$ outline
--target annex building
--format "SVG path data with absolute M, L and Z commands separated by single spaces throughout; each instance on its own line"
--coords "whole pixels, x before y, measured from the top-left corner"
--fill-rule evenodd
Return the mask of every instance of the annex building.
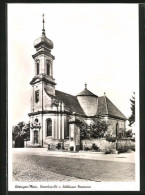
M 75 96 L 59 91 L 55 89 L 55 80 L 53 77 L 53 62 L 55 58 L 51 53 L 51 51 L 53 48 L 53 42 L 45 36 L 44 22 L 43 18 L 43 25 L 42 36 L 34 41 L 34 48 L 36 49 L 36 53 L 32 56 L 34 60 L 34 76 L 29 84 L 32 86 L 31 105 L 31 112 L 28 114 L 30 118 L 30 145 L 40 145 L 45 147 L 49 144 L 54 144 L 58 142 L 58 140 L 65 140 L 66 138 L 68 144 L 73 145 L 74 139 L 72 139 L 76 136 L 79 144 L 80 137 L 80 133 L 78 129 L 74 127 L 72 122 L 74 117 L 83 118 L 89 126 L 92 119 L 100 116 L 108 119 L 113 134 L 116 134 L 118 129 L 121 128 L 125 129 L 125 124 L 126 118 L 121 112 L 108 98 L 105 94 L 103 96 L 99 97 L 87 89 L 87 85 L 85 83 L 85 88 L 79 94 Z

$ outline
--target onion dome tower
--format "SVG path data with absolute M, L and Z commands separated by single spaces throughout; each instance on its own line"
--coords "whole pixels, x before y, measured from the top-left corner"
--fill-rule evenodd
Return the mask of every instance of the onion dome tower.
M 77 100 L 78 98 L 79 103 L 87 116 L 92 116 L 96 115 L 97 111 L 98 100 L 98 96 L 94 94 L 87 89 L 87 85 L 85 82 L 85 89 L 77 95 Z
M 33 55 L 32 56 L 34 60 L 34 73 L 35 75 L 30 84 L 33 85 L 42 81 L 44 81 L 44 86 L 49 92 L 50 95 L 55 96 L 55 84 L 56 86 L 55 80 L 53 77 L 53 61 L 55 58 L 51 53 L 51 49 L 53 49 L 53 42 L 49 39 L 46 37 L 45 33 L 44 22 L 45 24 L 44 17 L 44 13 L 43 16 L 43 21 L 42 19 L 43 25 L 42 33 L 41 37 L 40 37 L 34 41 L 34 48 L 36 49 L 36 53 Z

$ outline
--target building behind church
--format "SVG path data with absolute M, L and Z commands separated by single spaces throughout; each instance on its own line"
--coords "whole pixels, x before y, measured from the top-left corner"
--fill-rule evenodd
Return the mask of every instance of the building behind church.
M 72 145 L 73 141 L 74 133 L 80 141 L 80 133 L 78 128 L 74 124 L 71 119 L 74 117 L 82 118 L 89 125 L 92 119 L 99 117 L 106 118 L 109 122 L 112 133 L 116 135 L 119 128 L 125 129 L 125 125 L 126 117 L 121 112 L 108 98 L 105 94 L 103 96 L 99 97 L 88 90 L 86 83 L 84 90 L 75 96 L 59 91 L 55 89 L 55 80 L 53 77 L 53 62 L 56 58 L 50 53 L 53 48 L 53 42 L 46 37 L 44 26 L 44 18 L 43 21 L 43 25 L 42 36 L 34 41 L 34 48 L 36 49 L 36 53 L 32 56 L 34 60 L 34 76 L 30 83 L 32 87 L 31 98 L 31 112 L 29 113 L 30 121 L 30 145 L 38 145 L 46 147 L 49 144 L 55 145 L 59 140 L 67 140 L 68 145 Z

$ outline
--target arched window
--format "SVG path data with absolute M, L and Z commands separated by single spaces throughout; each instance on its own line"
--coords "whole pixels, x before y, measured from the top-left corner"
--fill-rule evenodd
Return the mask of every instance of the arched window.
M 37 62 L 36 66 L 37 72 L 37 76 L 39 73 L 39 62 Z
M 51 64 L 47 63 L 47 75 L 50 76 L 50 65 Z
M 38 103 L 39 101 L 39 90 L 35 91 L 35 102 Z
M 116 128 L 116 137 L 118 135 L 119 131 L 119 125 L 117 121 Z
M 52 120 L 51 119 L 47 119 L 46 124 L 46 132 L 47 136 L 52 136 Z

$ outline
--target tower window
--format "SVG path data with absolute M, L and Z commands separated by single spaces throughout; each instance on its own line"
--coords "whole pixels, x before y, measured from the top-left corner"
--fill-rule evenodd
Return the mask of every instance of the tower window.
M 39 90 L 35 91 L 35 101 L 36 103 L 39 102 Z
M 47 75 L 50 76 L 50 65 L 51 64 L 47 63 Z
M 46 134 L 48 135 L 46 136 L 52 136 L 52 120 L 51 119 L 47 119 L 46 124 L 47 129 L 45 130 L 47 130 Z
M 37 76 L 39 73 L 39 63 L 37 61 Z

